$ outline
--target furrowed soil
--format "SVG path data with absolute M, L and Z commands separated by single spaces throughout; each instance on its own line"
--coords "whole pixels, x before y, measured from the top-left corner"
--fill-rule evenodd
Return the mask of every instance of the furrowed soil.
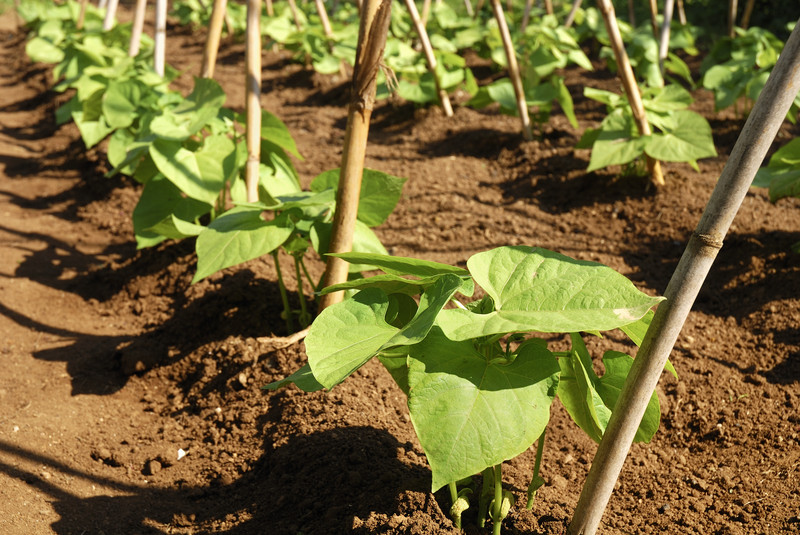
M 7 534 L 422 534 L 453 533 L 447 493 L 430 494 L 430 470 L 413 430 L 403 395 L 380 365 L 371 363 L 332 391 L 305 394 L 293 387 L 270 393 L 259 388 L 294 371 L 306 361 L 302 341 L 281 348 L 273 338 L 286 335 L 272 259 L 255 260 L 190 286 L 196 261 L 190 241 L 136 251 L 130 218 L 140 186 L 124 177 L 107 178 L 104 146 L 86 151 L 74 124 L 55 127 L 54 110 L 67 97 L 52 92 L 52 71 L 25 58 L 25 35 L 10 12 L 0 18 L 0 481 L 0 533 Z M 680 380 L 665 373 L 658 388 L 663 413 L 661 427 L 651 444 L 634 444 L 604 518 L 600 533 L 778 534 L 800 532 L 800 257 L 789 250 L 800 238 L 800 204 L 794 199 L 771 204 L 763 190 L 749 192 L 671 356 Z M 601 67 L 596 72 L 566 71 L 567 84 L 575 100 L 581 128 L 573 130 L 558 111 L 533 142 L 522 141 L 515 118 L 456 106 L 455 118 L 397 101 L 379 103 L 374 112 L 367 165 L 408 179 L 398 209 L 377 232 L 391 253 L 462 265 L 475 252 L 506 244 L 536 245 L 613 266 L 651 295 L 663 292 L 744 122 L 731 112 L 714 113 L 712 95 L 698 89 L 694 108 L 710 120 L 720 156 L 700 162 L 700 173 L 683 164 L 664 164 L 667 186 L 656 189 L 640 178 L 619 178 L 619 168 L 586 174 L 589 152 L 572 149 L 582 132 L 602 120 L 603 107 L 582 97 L 583 86 L 618 89 L 614 77 Z M 343 80 L 315 75 L 282 51 L 264 50 L 262 105 L 286 122 L 306 160 L 295 162 L 305 182 L 340 163 L 348 89 Z M 554 403 L 542 470 L 546 482 L 530 512 L 523 506 L 534 459 L 532 450 L 505 464 L 504 482 L 517 499 L 503 529 L 510 534 L 564 534 L 596 448 Z M 205 30 L 170 30 L 168 63 L 185 71 L 175 87 L 188 92 L 201 61 Z M 243 44 L 224 40 L 216 73 L 232 107 L 241 111 L 244 101 Z M 632 350 L 615 333 L 590 343 L 595 355 L 609 349 Z M 466 533 L 480 534 L 472 508 L 465 515 Z M 788 125 L 781 130 L 776 147 L 800 131 Z M 298 306 L 295 280 L 288 276 L 292 300 Z M 485 80 L 492 71 L 479 65 L 475 72 Z M 284 273 L 292 271 L 288 258 L 280 258 Z M 310 268 L 316 276 L 324 267 L 316 260 Z

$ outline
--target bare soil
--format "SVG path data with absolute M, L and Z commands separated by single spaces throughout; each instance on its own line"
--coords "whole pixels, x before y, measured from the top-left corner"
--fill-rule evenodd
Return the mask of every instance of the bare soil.
M 447 516 L 448 496 L 430 493 L 430 473 L 410 422 L 404 397 L 381 366 L 370 364 L 331 392 L 304 394 L 293 387 L 272 393 L 259 388 L 294 371 L 305 361 L 303 343 L 277 350 L 261 337 L 285 335 L 272 260 L 256 260 L 190 286 L 195 261 L 190 241 L 136 251 L 130 215 L 138 197 L 138 185 L 124 178 L 106 179 L 104 147 L 85 151 L 75 125 L 54 126 L 54 109 L 66 97 L 52 92 L 51 70 L 24 57 L 24 34 L 9 12 L 0 21 L 0 534 L 411 534 L 457 533 Z M 681 380 L 665 374 L 658 389 L 663 411 L 662 426 L 652 443 L 634 445 L 605 516 L 600 533 L 778 534 L 800 532 L 800 258 L 788 248 L 800 239 L 800 202 L 791 199 L 772 206 L 763 191 L 750 191 L 671 356 Z M 665 164 L 667 186 L 656 190 L 639 177 L 618 177 L 618 169 L 586 174 L 589 152 L 572 149 L 583 130 L 603 118 L 603 107 L 581 97 L 584 85 L 617 89 L 617 81 L 605 70 L 587 73 L 575 69 L 565 72 L 582 125 L 578 132 L 557 112 L 536 141 L 522 142 L 516 118 L 459 107 L 451 120 L 435 108 L 418 109 L 402 102 L 383 102 L 376 108 L 367 165 L 408 178 L 400 206 L 378 233 L 392 253 L 462 264 L 472 253 L 508 243 L 537 245 L 613 266 L 650 294 L 662 293 L 706 203 L 743 123 L 731 113 L 714 114 L 711 94 L 696 90 L 696 108 L 711 121 L 720 157 L 700 162 L 700 173 L 683 164 Z M 347 88 L 343 81 L 313 74 L 282 51 L 264 52 L 262 105 L 288 123 L 306 160 L 296 162 L 304 181 L 340 164 Z M 531 512 L 523 507 L 534 456 L 531 451 L 507 463 L 504 480 L 518 500 L 505 526 L 505 533 L 564 534 L 596 448 L 554 403 L 543 467 L 544 486 Z M 175 28 L 169 39 L 169 63 L 186 71 L 176 86 L 187 91 L 201 60 L 204 31 Z M 217 74 L 233 108 L 244 108 L 243 44 L 224 41 Z M 625 347 L 621 337 L 592 342 L 597 350 Z M 780 133 L 781 144 L 800 131 L 788 125 Z M 466 532 L 483 534 L 468 511 Z

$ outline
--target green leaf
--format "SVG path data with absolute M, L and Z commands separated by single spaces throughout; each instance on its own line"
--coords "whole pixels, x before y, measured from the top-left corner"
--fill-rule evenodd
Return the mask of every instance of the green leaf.
M 638 137 L 631 117 L 624 113 L 622 109 L 617 109 L 607 116 L 603 121 L 599 132 L 592 146 L 592 152 L 589 165 L 587 169 L 589 172 L 612 165 L 621 165 L 631 162 L 643 154 L 648 138 L 644 137 Z
M 261 217 L 261 210 L 237 206 L 212 222 L 197 238 L 196 247 L 198 260 L 194 283 L 216 272 L 261 256 L 274 250 L 288 239 L 295 227 L 290 218 L 290 212 L 284 212 L 273 220 L 265 222 Z
M 378 226 L 386 221 L 398 203 L 402 194 L 402 188 L 407 179 L 397 177 L 378 171 L 370 169 L 364 169 L 361 182 L 358 212 L 358 219 L 370 227 Z M 326 189 L 338 189 L 340 170 L 334 169 L 322 173 L 315 178 L 310 185 L 311 191 L 320 192 Z
M 104 118 L 102 116 L 97 120 L 84 120 L 84 112 L 77 110 L 72 112 L 73 118 L 80 132 L 85 145 L 89 149 L 101 141 L 113 131 L 113 128 L 109 127 Z
M 298 150 L 296 144 L 287 127 L 278 117 L 262 109 L 261 128 L 261 138 L 265 139 L 284 150 L 292 154 L 301 160 L 303 159 Z M 337 62 L 337 71 L 338 69 L 338 60 Z
M 667 161 L 683 162 L 716 156 L 711 129 L 705 118 L 695 112 L 688 110 L 678 110 L 671 113 L 673 128 L 668 132 L 661 134 L 655 134 L 646 141 L 645 152 L 656 160 Z
M 472 256 L 467 264 L 474 279 L 494 301 L 496 310 L 484 315 L 461 309 L 442 310 L 438 322 L 447 336 L 454 340 L 462 340 L 503 333 L 536 331 L 541 332 L 569 332 L 610 330 L 632 323 L 646 314 L 648 310 L 664 298 L 650 297 L 637 289 L 627 278 L 608 267 L 598 263 L 576 260 L 545 249 L 520 246 L 498 248 Z
M 116 81 L 112 80 L 109 84 L 103 97 L 102 105 L 103 113 L 109 125 L 114 128 L 126 128 L 132 124 L 137 115 L 138 102 L 141 100 L 141 86 L 134 80 L 130 80 Z
M 311 371 L 310 367 L 307 363 L 291 375 L 281 380 L 275 381 L 262 387 L 262 389 L 275 390 L 293 383 L 300 389 L 306 392 L 313 392 L 321 390 L 324 388 L 316 379 Z
M 347 253 L 330 254 L 352 263 L 359 263 L 372 265 L 388 274 L 399 275 L 408 275 L 423 278 L 451 273 L 460 276 L 468 276 L 470 272 L 465 269 L 433 261 L 414 258 L 351 252 Z
M 173 214 L 169 214 L 171 215 L 147 230 L 151 231 L 170 239 L 174 239 L 178 240 L 189 237 L 198 236 L 206 227 L 183 220 L 177 217 Z
M 25 50 L 30 59 L 35 62 L 48 63 L 60 63 L 64 58 L 64 51 L 50 40 L 35 35 L 26 45 Z
M 436 490 L 449 483 L 467 477 L 512 458 L 526 450 L 541 434 L 549 420 L 549 408 L 557 389 L 559 368 L 552 354 L 540 345 L 526 345 L 511 364 L 503 364 L 489 361 L 469 342 L 453 342 L 435 327 L 423 342 L 411 348 L 409 375 L 409 407 L 413 424 L 432 469 L 432 491 Z

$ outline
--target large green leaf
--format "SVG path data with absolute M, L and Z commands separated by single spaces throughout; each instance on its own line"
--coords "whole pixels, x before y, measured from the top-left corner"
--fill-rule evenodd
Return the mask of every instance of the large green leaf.
M 126 128 L 131 125 L 136 117 L 137 108 L 142 96 L 142 88 L 136 80 L 131 79 L 119 81 L 111 80 L 103 97 L 102 107 L 104 115 L 109 125 L 114 128 Z
M 631 117 L 621 109 L 617 109 L 608 115 L 603 121 L 592 146 L 592 151 L 589 165 L 587 169 L 589 172 L 612 165 L 622 165 L 630 162 L 642 155 L 647 142 L 647 138 L 638 136 Z
M 198 260 L 194 283 L 216 272 L 261 256 L 274 250 L 287 240 L 294 229 L 289 212 L 285 212 L 271 221 L 264 221 L 261 217 L 261 210 L 247 207 L 236 207 L 212 222 L 197 238 L 196 247 Z
M 559 367 L 553 355 L 541 345 L 530 344 L 522 348 L 516 359 L 510 364 L 489 361 L 469 342 L 455 342 L 448 339 L 438 328 L 434 328 L 423 342 L 412 347 L 408 377 L 410 390 L 408 403 L 413 424 L 432 469 L 432 491 L 436 490 L 449 483 L 467 477 L 512 458 L 525 451 L 541 434 L 549 420 L 549 408 L 557 388 Z
M 558 396 L 572 418 L 594 441 L 599 442 L 607 426 L 611 413 L 617 402 L 622 387 L 633 363 L 633 358 L 621 352 L 607 351 L 602 358 L 606 371 L 600 379 L 594 372 L 589 354 L 579 335 L 572 334 L 573 350 L 565 357 L 560 358 L 561 377 L 558 387 Z M 649 442 L 659 427 L 660 417 L 660 408 L 657 395 L 653 393 L 634 439 L 637 442 Z
M 274 390 L 293 383 L 300 389 L 306 392 L 314 392 L 324 388 L 316 379 L 311 371 L 310 367 L 307 362 L 305 365 L 289 376 L 281 380 L 275 381 L 262 387 L 263 389 Z
M 85 120 L 83 111 L 77 110 L 72 112 L 72 116 L 81 134 L 81 136 L 87 148 L 91 148 L 101 141 L 113 131 L 102 116 L 96 120 Z
M 656 160 L 667 161 L 686 162 L 717 155 L 714 145 L 710 124 L 702 116 L 689 110 L 676 110 L 671 115 L 673 129 L 662 134 L 654 134 L 647 142 L 645 146 L 645 152 Z
M 384 223 L 396 206 L 402 194 L 402 188 L 407 179 L 397 177 L 378 171 L 370 169 L 364 169 L 361 183 L 357 218 L 371 228 Z M 320 192 L 326 189 L 338 189 L 340 169 L 334 169 L 322 173 L 313 180 L 310 186 L 311 191 Z
M 437 321 L 447 336 L 454 340 L 463 340 L 502 333 L 536 331 L 541 332 L 569 332 L 610 330 L 636 321 L 664 298 L 648 296 L 636 288 L 627 278 L 608 267 L 598 263 L 576 260 L 548 250 L 523 246 L 499 248 L 472 256 L 467 264 L 472 276 L 494 301 L 496 310 L 486 314 L 478 314 L 462 309 L 443 310 Z
M 276 145 L 300 159 L 303 159 L 297 148 L 294 140 L 285 124 L 276 116 L 262 109 L 261 130 L 261 137 Z

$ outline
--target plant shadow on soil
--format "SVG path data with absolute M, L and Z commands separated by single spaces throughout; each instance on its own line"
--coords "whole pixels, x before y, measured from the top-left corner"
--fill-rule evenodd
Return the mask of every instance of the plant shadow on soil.
M 229 534 L 263 533 L 266 525 L 273 534 L 318 533 L 360 533 L 354 526 L 354 517 L 365 518 L 377 515 L 390 517 L 403 507 L 400 503 L 408 493 L 426 495 L 430 472 L 422 466 L 405 464 L 397 458 L 396 451 L 405 447 L 387 432 L 369 427 L 350 427 L 293 436 L 273 450 L 269 443 L 265 445 L 265 453 L 255 461 L 253 468 L 239 479 L 228 483 L 215 482 L 205 487 L 183 486 L 179 480 L 174 488 L 149 488 L 128 484 L 75 470 L 55 459 L 23 449 L 0 440 L 0 450 L 16 459 L 101 486 L 110 487 L 128 495 L 83 498 L 58 485 L 56 478 L 46 479 L 31 471 L 0 462 L 0 471 L 26 484 L 35 485 L 52 499 L 51 504 L 61 518 L 51 526 L 54 532 L 63 535 L 86 532 L 116 533 L 120 526 L 137 527 L 136 533 L 163 533 L 166 527 L 195 526 L 193 533 L 217 533 L 222 525 Z M 405 482 L 407 488 L 397 487 L 387 493 L 387 486 L 396 486 L 398 482 Z

